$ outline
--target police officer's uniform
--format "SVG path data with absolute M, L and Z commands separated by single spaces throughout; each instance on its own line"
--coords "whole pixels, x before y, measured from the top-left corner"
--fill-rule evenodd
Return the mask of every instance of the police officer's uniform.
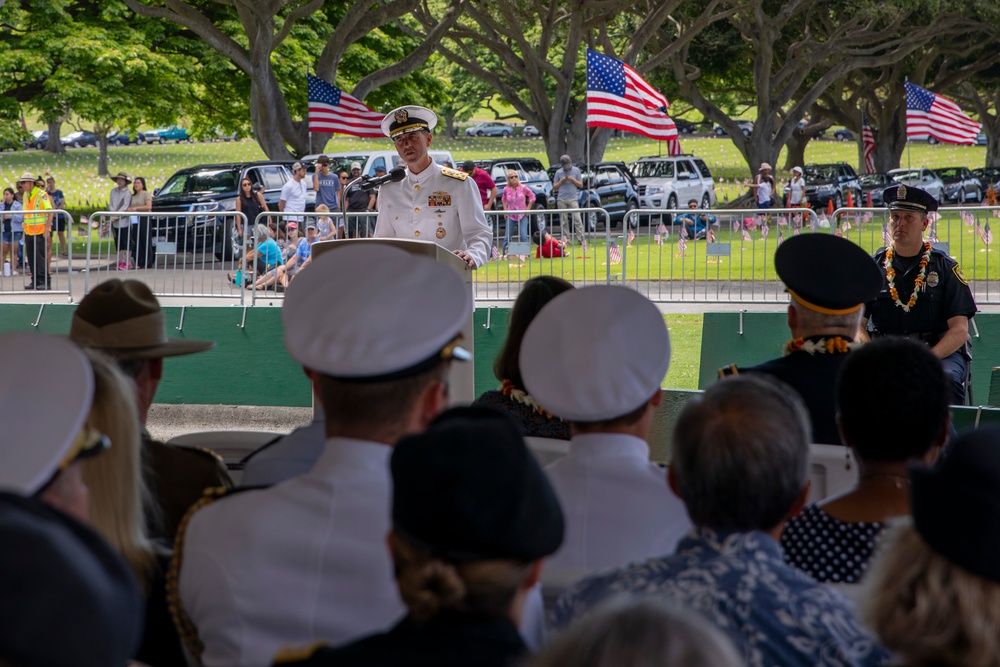
M 882 288 L 876 298 L 866 303 L 865 316 L 868 320 L 868 332 L 871 337 L 887 335 L 901 335 L 920 339 L 930 346 L 936 345 L 948 330 L 948 319 L 961 315 L 972 320 L 977 310 L 974 298 L 957 262 L 942 251 L 932 247 L 923 287 L 919 290 L 916 303 L 906 312 L 893 301 L 885 272 L 885 259 L 887 248 L 880 248 L 873 257 L 883 276 Z M 883 197 L 890 209 L 917 210 L 923 212 L 937 210 L 937 200 L 921 189 L 903 186 L 892 186 L 884 191 Z M 966 403 L 966 383 L 971 356 L 967 344 L 941 361 L 953 388 L 952 404 Z M 921 254 L 913 258 L 901 258 L 897 255 L 892 259 L 895 270 L 894 283 L 901 301 L 905 302 L 913 292 L 916 278 L 920 272 L 919 262 Z
M 484 265 L 489 259 L 492 242 L 492 234 L 484 213 L 478 187 L 464 172 L 444 167 L 432 161 L 430 165 L 418 174 L 411 173 L 408 168 L 404 180 L 383 184 L 379 190 L 378 217 L 374 236 L 433 241 L 449 250 L 464 250 L 472 256 L 477 267 Z M 436 124 L 436 117 L 430 110 L 415 106 L 407 106 L 390 112 L 381 125 L 387 136 L 394 137 L 400 134 L 420 130 L 432 130 Z
M 844 315 L 857 312 L 865 302 L 876 294 L 881 283 L 881 275 L 869 256 L 853 242 L 828 234 L 807 234 L 792 237 L 780 245 L 775 254 L 775 269 L 793 300 L 806 308 L 827 315 Z M 751 367 L 739 368 L 734 364 L 718 369 L 719 378 L 742 373 L 763 373 L 771 375 L 788 384 L 799 393 L 810 414 L 814 443 L 841 444 L 835 419 L 836 409 L 835 387 L 838 375 L 847 353 L 855 345 L 853 337 L 836 337 L 817 335 L 789 343 L 783 356 Z

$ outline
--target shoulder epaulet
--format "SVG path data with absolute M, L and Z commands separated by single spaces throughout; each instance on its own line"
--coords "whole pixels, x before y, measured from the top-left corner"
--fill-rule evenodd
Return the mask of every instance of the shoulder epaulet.
M 306 646 L 291 645 L 284 647 L 274 656 L 273 665 L 284 665 L 300 663 L 307 664 L 316 654 L 319 651 L 330 646 L 327 642 L 318 641 Z
M 446 167 L 441 167 L 441 173 L 446 176 L 460 180 L 466 180 L 468 177 L 468 173 Z
M 739 374 L 739 371 L 735 363 L 728 366 L 720 368 L 717 372 L 720 379 L 731 376 L 735 376 Z
M 179 591 L 179 575 L 184 549 L 184 540 L 190 520 L 200 509 L 222 498 L 246 491 L 258 490 L 265 487 L 251 487 L 228 488 L 219 486 L 205 489 L 201 499 L 192 505 L 183 516 L 174 539 L 173 551 L 167 573 L 165 583 L 168 610 L 178 631 L 179 637 L 187 650 L 199 663 L 205 646 L 198 636 L 197 629 L 183 607 Z

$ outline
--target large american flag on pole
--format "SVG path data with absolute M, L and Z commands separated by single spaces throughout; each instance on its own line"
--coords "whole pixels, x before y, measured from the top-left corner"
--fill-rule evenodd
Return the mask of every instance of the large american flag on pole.
M 310 132 L 325 132 L 349 134 L 361 137 L 384 137 L 380 124 L 386 115 L 375 111 L 354 97 L 343 92 L 337 87 L 315 76 L 308 74 L 308 90 L 309 106 L 308 123 Z
M 668 142 L 669 155 L 681 154 L 676 125 L 667 113 L 669 106 L 668 100 L 647 82 L 630 66 L 615 58 L 587 49 L 587 125 L 620 129 L 640 134 L 652 139 Z
M 981 124 L 968 117 L 955 102 L 909 82 L 905 82 L 907 109 L 907 139 L 921 139 L 932 137 L 942 142 L 961 144 L 973 144 L 981 129 Z
M 864 166 L 866 174 L 875 174 L 875 169 L 874 157 L 875 143 L 874 131 L 870 124 L 866 113 L 862 109 L 862 134 L 863 146 Z

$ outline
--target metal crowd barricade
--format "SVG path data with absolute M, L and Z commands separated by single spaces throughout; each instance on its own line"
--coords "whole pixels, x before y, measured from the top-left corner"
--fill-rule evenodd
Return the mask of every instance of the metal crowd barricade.
M 581 208 L 577 209 L 546 209 L 499 211 L 487 211 L 486 216 L 492 230 L 491 252 L 489 262 L 475 271 L 476 297 L 478 301 L 514 301 L 525 281 L 539 275 L 552 275 L 563 278 L 577 285 L 606 284 L 612 281 L 616 262 L 611 243 L 609 214 L 604 208 Z M 532 242 L 533 231 L 539 231 L 543 244 L 546 231 L 561 245 L 560 256 L 536 256 L 539 245 Z M 527 219 L 527 238 L 520 236 L 520 220 L 514 223 L 509 243 L 506 242 L 506 227 L 509 215 L 525 215 Z M 575 237 L 571 214 L 578 213 L 585 231 L 586 250 Z M 591 222 L 604 223 L 604 233 L 591 229 Z M 566 227 L 562 226 L 561 215 L 565 215 L 569 221 Z
M 91 232 L 88 236 L 84 293 L 89 292 L 91 286 L 113 277 L 135 279 L 146 283 L 154 293 L 160 296 L 180 296 L 238 298 L 244 304 L 243 290 L 227 277 L 236 272 L 236 259 L 241 252 L 240 233 L 247 231 L 247 219 L 243 213 L 234 211 L 190 212 L 130 212 L 97 211 L 90 216 Z
M 53 243 L 49 246 L 48 259 L 49 288 L 41 294 L 65 294 L 72 303 L 72 278 L 75 271 L 81 267 L 79 263 L 75 264 L 72 249 L 73 232 L 76 224 L 72 215 L 64 209 L 54 209 L 36 214 L 41 215 L 65 215 L 67 220 L 66 232 L 67 248 L 60 247 L 57 242 L 57 233 L 54 229 L 50 231 Z M 13 225 L 11 225 L 11 241 L 0 244 L 0 295 L 37 294 L 35 290 L 25 290 L 25 286 L 33 282 L 25 249 L 23 232 L 19 242 L 13 239 Z M 2 211 L 3 217 L 33 215 L 34 211 Z M 68 251 L 68 256 L 62 256 L 62 251 Z

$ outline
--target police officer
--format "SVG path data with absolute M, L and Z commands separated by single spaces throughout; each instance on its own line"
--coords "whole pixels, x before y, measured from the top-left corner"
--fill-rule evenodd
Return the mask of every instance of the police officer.
M 387 114 L 382 123 L 382 131 L 393 140 L 398 154 L 407 166 L 404 180 L 383 185 L 379 195 L 379 208 L 375 236 L 428 240 L 443 246 L 465 261 L 467 269 L 474 269 L 488 262 L 492 241 L 491 229 L 486 220 L 478 187 L 466 173 L 437 165 L 428 153 L 437 119 L 433 112 L 421 106 L 403 106 Z
M 938 201 L 922 189 L 900 185 L 886 188 L 882 196 L 890 212 L 891 244 L 875 253 L 874 258 L 884 277 L 882 288 L 875 299 L 867 302 L 862 327 L 868 336 L 899 335 L 918 338 L 930 346 L 935 355 L 941 359 L 953 388 L 952 404 L 966 404 L 966 386 L 970 356 L 967 345 L 969 320 L 978 312 L 972 293 L 958 263 L 923 239 L 923 231 L 929 226 L 928 213 L 938 209 Z
M 798 391 L 810 413 L 814 443 L 841 444 L 836 419 L 836 381 L 847 352 L 854 348 L 864 303 L 877 296 L 882 282 L 880 272 L 867 253 L 851 241 L 828 234 L 806 234 L 792 237 L 780 245 L 775 253 L 775 268 L 791 298 L 787 311 L 787 322 L 793 338 L 785 345 L 783 356 L 749 368 L 738 368 L 734 363 L 719 370 L 719 377 L 745 373 L 764 373 L 778 378 Z

